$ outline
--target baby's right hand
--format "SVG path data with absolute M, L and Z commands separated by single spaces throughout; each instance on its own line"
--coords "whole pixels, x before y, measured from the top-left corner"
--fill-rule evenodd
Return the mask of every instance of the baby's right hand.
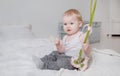
M 55 40 L 55 45 L 60 45 L 60 40 L 61 39 L 57 38 Z

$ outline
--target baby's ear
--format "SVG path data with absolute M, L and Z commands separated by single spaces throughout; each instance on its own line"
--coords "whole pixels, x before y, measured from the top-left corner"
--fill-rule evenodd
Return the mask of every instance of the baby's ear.
M 81 21 L 79 21 L 79 27 L 82 27 L 83 22 Z

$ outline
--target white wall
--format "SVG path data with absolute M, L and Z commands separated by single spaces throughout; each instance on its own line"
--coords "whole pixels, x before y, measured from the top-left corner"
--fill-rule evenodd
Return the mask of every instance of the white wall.
M 97 6 L 96 10 L 95 19 L 93 20 L 97 21 L 101 21 L 102 22 L 101 29 L 101 37 L 106 36 L 107 33 L 108 35 L 109 29 L 110 26 L 109 25 L 109 20 L 110 16 L 109 18 L 110 12 L 110 8 L 108 7 L 110 7 L 109 3 L 110 5 L 110 0 L 97 0 Z
M 110 0 L 110 20 L 109 18 L 111 27 L 109 27 L 109 34 L 118 34 L 119 36 L 120 32 L 120 14 L 119 16 L 120 12 L 120 0 Z
M 55 36 L 57 33 L 57 27 L 58 23 L 62 21 L 62 16 L 64 12 L 70 8 L 75 8 L 81 11 L 81 13 L 83 16 L 83 20 L 89 20 L 89 8 L 90 0 L 0 0 L 0 24 L 8 25 L 9 24 L 32 24 L 33 26 L 33 31 L 35 32 L 37 36 L 42 37 L 49 37 L 51 35 Z M 108 24 L 109 16 L 109 0 L 98 0 L 97 7 L 95 15 L 95 21 L 101 21 L 102 23 L 102 29 L 104 32 L 102 33 L 107 33 L 106 28 Z
M 120 12 L 120 0 L 111 0 L 111 7 L 110 5 L 111 11 L 112 19 L 116 18 L 120 18 L 120 14 L 119 16 Z

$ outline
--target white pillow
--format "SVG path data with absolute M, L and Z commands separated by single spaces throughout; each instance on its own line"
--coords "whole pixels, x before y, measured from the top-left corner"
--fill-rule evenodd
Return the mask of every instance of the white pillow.
M 3 39 L 1 40 L 5 39 L 3 40 L 16 39 L 20 39 L 23 38 L 21 39 L 26 38 L 34 38 L 35 37 L 31 31 L 29 29 L 31 26 L 15 25 L 4 25 L 0 26 L 0 40 Z

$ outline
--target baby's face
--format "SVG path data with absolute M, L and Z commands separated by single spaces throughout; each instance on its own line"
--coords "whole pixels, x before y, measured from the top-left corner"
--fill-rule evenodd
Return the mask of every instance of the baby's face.
M 73 16 L 64 16 L 63 19 L 63 28 L 65 32 L 69 35 L 73 35 L 76 34 L 79 30 L 81 26 L 81 21 L 78 21 L 78 20 L 75 15 L 71 15 Z

